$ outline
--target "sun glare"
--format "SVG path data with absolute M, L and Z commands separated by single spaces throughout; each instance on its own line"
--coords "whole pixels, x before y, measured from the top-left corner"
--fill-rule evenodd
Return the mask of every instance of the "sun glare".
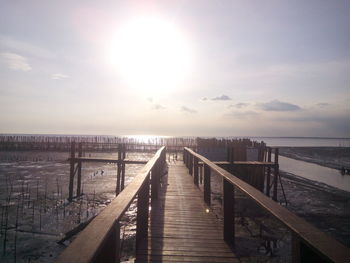
M 116 67 L 126 84 L 130 87 L 148 94 L 167 91 L 177 88 L 183 81 L 189 73 L 191 66 L 191 54 L 189 46 L 184 36 L 181 32 L 173 23 L 157 17 L 149 16 L 140 16 L 129 20 L 118 29 L 112 45 L 112 62 Z

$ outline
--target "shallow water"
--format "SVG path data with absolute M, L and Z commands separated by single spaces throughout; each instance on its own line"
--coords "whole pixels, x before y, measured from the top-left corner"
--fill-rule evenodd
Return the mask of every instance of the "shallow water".
M 280 169 L 286 172 L 294 174 L 314 181 L 321 182 L 334 187 L 350 192 L 350 175 L 341 175 L 338 170 L 322 166 L 315 164 L 293 159 L 282 156 L 279 156 Z

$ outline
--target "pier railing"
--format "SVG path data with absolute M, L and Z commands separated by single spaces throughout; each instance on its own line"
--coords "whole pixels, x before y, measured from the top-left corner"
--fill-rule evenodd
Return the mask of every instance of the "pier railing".
M 233 245 L 235 244 L 235 226 L 234 222 L 235 212 L 235 189 L 241 191 L 251 200 L 258 204 L 260 207 L 282 223 L 286 228 L 290 230 L 292 237 L 292 258 L 293 262 L 349 262 L 350 254 L 350 249 L 346 247 L 331 237 L 321 231 L 274 201 L 257 189 L 220 167 L 201 155 L 188 148 L 184 148 L 183 159 L 186 165 L 194 179 L 194 184 L 199 185 L 199 180 L 198 171 L 200 167 L 199 162 L 203 163 L 204 173 L 203 184 L 204 200 L 210 207 L 211 194 L 210 177 L 212 171 L 223 178 L 223 183 L 223 231 L 225 241 Z
M 166 157 L 165 147 L 161 147 L 157 152 L 147 163 L 138 174 L 112 202 L 90 223 L 62 253 L 55 262 L 58 263 L 79 263 L 102 262 L 120 262 L 120 226 L 119 221 L 136 197 L 137 197 L 136 239 L 136 249 L 141 239 L 147 237 L 148 227 L 149 199 L 152 201 L 157 199 L 161 174 L 165 163 Z

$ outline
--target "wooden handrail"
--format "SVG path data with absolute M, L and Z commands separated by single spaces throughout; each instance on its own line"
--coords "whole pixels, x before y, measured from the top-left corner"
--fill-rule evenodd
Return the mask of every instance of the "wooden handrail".
M 152 172 L 152 186 L 155 184 L 154 179 L 159 179 L 159 174 L 156 174 L 153 170 L 159 173 L 165 162 L 165 148 L 163 145 L 157 152 L 147 163 L 138 174 L 116 198 L 95 218 L 57 258 L 56 263 L 67 263 L 71 262 L 77 263 L 100 262 L 119 262 L 119 258 L 118 254 L 119 250 L 119 221 L 131 204 L 137 195 L 139 196 L 138 201 L 140 200 L 147 206 L 146 211 L 148 211 L 148 201 L 146 202 L 140 198 L 141 191 L 145 195 L 145 199 L 149 199 L 149 192 L 143 190 L 150 186 L 150 172 Z M 152 192 L 157 190 L 157 187 L 152 187 Z M 142 233 L 146 232 L 143 228 Z M 143 222 L 142 226 L 146 225 Z
M 315 227 L 277 203 L 252 186 L 220 167 L 201 155 L 188 148 L 184 148 L 184 155 L 188 154 L 191 156 L 184 156 L 184 161 L 189 169 L 193 169 L 193 159 L 203 162 L 212 171 L 223 177 L 223 179 L 241 191 L 247 196 L 272 215 L 288 228 L 292 233 L 294 246 L 299 247 L 299 251 L 295 252 L 298 255 L 293 255 L 296 262 L 303 262 L 302 255 L 300 252 L 300 244 L 304 245 L 303 249 L 311 249 L 311 253 L 317 253 L 325 262 L 329 261 L 334 262 L 345 263 L 349 262 L 350 254 L 350 249 Z M 232 219 L 228 221 L 232 223 Z M 299 244 L 295 244 L 296 241 Z

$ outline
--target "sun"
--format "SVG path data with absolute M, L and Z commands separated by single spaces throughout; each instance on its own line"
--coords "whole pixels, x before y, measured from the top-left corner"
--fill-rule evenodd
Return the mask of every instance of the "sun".
M 160 93 L 178 88 L 190 73 L 192 61 L 192 56 L 189 44 L 182 32 L 171 22 L 156 16 L 139 16 L 131 19 L 120 26 L 115 35 L 112 45 L 111 60 L 116 67 L 125 84 L 129 87 L 137 91 L 149 94 Z

